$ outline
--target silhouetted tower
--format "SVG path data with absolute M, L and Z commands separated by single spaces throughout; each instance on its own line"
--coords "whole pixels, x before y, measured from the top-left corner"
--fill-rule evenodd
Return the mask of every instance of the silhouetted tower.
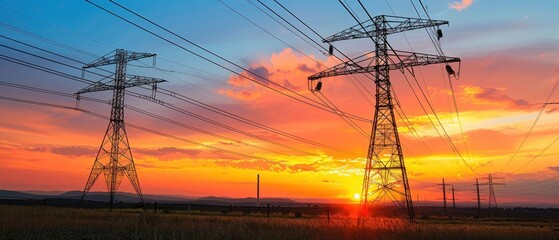
M 260 181 L 259 174 L 257 174 L 257 206 L 260 206 Z
M 476 178 L 476 186 L 477 200 L 477 204 L 478 216 L 479 218 L 479 214 L 481 211 L 481 206 L 480 195 L 479 184 L 479 180 L 480 179 Z
M 494 208 L 498 208 L 497 199 L 496 201 L 494 186 L 497 185 L 506 185 L 503 183 L 498 183 L 494 182 L 495 179 L 499 179 L 504 180 L 504 178 L 496 178 L 491 175 L 493 174 L 488 174 L 488 181 L 487 183 L 489 187 L 489 202 L 488 207 L 489 209 Z
M 447 21 L 420 19 L 380 15 L 326 38 L 322 42 L 331 43 L 342 40 L 365 38 L 371 38 L 374 43 L 375 50 L 308 77 L 309 81 L 309 90 L 318 92 L 322 87 L 321 78 L 352 74 L 365 73 L 373 75 L 376 91 L 376 98 L 375 111 L 366 164 L 362 189 L 358 221 L 365 217 L 369 216 L 369 207 L 389 198 L 412 222 L 415 216 L 409 184 L 393 109 L 393 100 L 391 94 L 391 84 L 389 74 L 390 70 L 400 70 L 417 66 L 441 63 L 458 62 L 458 58 L 394 50 L 389 47 L 387 36 L 396 33 L 448 24 Z
M 152 85 L 154 90 L 157 83 L 165 82 L 165 80 L 126 74 L 126 67 L 128 62 L 144 58 L 155 57 L 155 54 L 131 52 L 122 49 L 118 49 L 106 55 L 83 67 L 84 70 L 88 68 L 96 68 L 102 66 L 115 64 L 116 68 L 113 80 L 106 82 L 97 82 L 77 92 L 78 100 L 80 94 L 103 91 L 113 91 L 111 114 L 110 121 L 99 149 L 81 198 L 80 203 L 81 203 L 98 178 L 101 173 L 103 173 L 110 196 L 109 203 L 109 209 L 113 208 L 115 194 L 119 187 L 123 177 L 126 176 L 130 181 L 134 189 L 138 195 L 142 204 L 144 203 L 141 189 L 133 159 L 125 127 L 124 116 L 124 99 L 125 89 L 131 87 L 145 85 Z
M 451 184 L 445 184 L 445 181 L 443 177 L 442 179 L 442 184 L 440 184 L 438 185 L 442 185 L 443 195 L 443 201 L 444 211 L 447 211 L 447 205 L 446 190 L 446 186 Z
M 452 197 L 453 209 L 457 208 L 456 207 L 455 202 L 455 190 L 454 185 L 451 185 Z

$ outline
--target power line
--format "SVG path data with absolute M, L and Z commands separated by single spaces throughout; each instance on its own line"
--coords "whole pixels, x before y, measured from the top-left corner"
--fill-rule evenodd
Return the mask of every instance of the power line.
M 172 35 L 214 56 L 249 73 L 254 76 L 290 93 L 294 95 L 288 94 L 265 84 L 252 78 L 248 77 L 210 59 L 184 47 L 129 20 L 107 9 L 88 0 L 85 1 L 108 13 L 142 30 L 190 53 L 211 63 L 237 75 L 280 94 L 302 103 L 328 112 L 335 113 L 333 110 L 326 108 L 318 102 L 266 78 L 257 73 L 239 65 L 191 41 L 139 14 L 111 0 L 109 1 L 130 13 L 142 19 Z M 353 119 L 367 122 L 367 119 L 346 113 Z
M 212 112 L 217 113 L 235 120 L 240 121 L 246 124 L 279 134 L 280 135 L 299 141 L 312 145 L 329 149 L 336 151 L 340 151 L 341 150 L 326 145 L 291 134 L 250 120 L 237 115 L 201 102 L 194 99 L 172 91 L 164 88 L 158 88 L 166 95 L 196 106 Z M 84 62 L 61 55 L 48 50 L 24 43 L 20 41 L 2 36 L 3 37 L 16 42 L 20 44 L 52 54 L 81 64 L 85 64 Z M 83 70 L 83 69 L 47 58 L 21 50 L 2 45 L 16 51 L 33 56 L 49 61 L 57 63 L 74 69 Z M 104 78 L 108 78 L 109 76 L 104 75 L 92 72 L 85 70 L 87 72 L 95 74 Z M 107 72 L 110 72 L 101 68 L 100 70 Z M 143 87 L 145 89 L 150 90 L 149 88 Z M 94 83 L 91 81 L 87 83 Z
M 412 71 L 406 67 L 407 71 L 411 73 L 415 80 L 420 90 L 434 114 L 446 137 L 451 148 L 460 158 L 467 167 L 473 172 L 476 171 L 468 164 L 460 153 L 457 147 L 453 143 L 433 108 L 433 107 L 426 96 L 414 75 Z M 291 15 L 321 38 L 324 40 L 324 38 L 318 33 L 299 18 L 288 9 L 276 0 L 273 0 Z M 409 83 L 409 80 L 405 74 L 403 75 L 410 86 L 422 108 L 427 115 L 431 123 L 441 138 L 442 136 L 438 129 L 434 124 L 431 119 L 431 118 L 423 106 L 417 95 Z M 360 25 L 364 28 L 359 21 L 343 3 L 339 0 L 344 7 Z M 278 14 L 260 1 L 259 2 L 275 14 L 277 15 L 285 21 L 288 22 Z M 400 61 L 403 61 L 391 46 L 390 48 Z M 356 65 L 360 67 L 361 66 L 357 64 L 351 59 L 338 50 L 342 54 Z M 363 5 L 361 4 L 368 16 L 372 19 L 370 15 Z M 367 31 L 368 36 L 372 38 Z M 295 28 L 292 24 L 289 24 Z
M 454 152 L 457 152 L 459 156 L 466 165 L 474 172 L 475 172 L 463 158 L 459 153 L 457 148 L 454 145 L 454 144 L 446 132 L 441 122 L 429 101 L 418 82 L 414 75 L 412 70 L 408 70 L 412 75 L 416 81 L 423 95 L 430 107 L 439 123 L 441 127 L 444 131 L 450 143 L 450 146 Z M 312 31 L 322 39 L 325 40 L 322 36 L 313 29 L 288 9 L 277 1 L 273 0 L 292 16 Z M 443 137 L 442 136 L 432 121 L 429 115 L 423 106 L 417 95 L 410 84 L 408 78 L 404 73 L 406 80 L 410 86 L 422 108 L 427 115 L 431 123 L 439 135 L 439 136 Z M 342 4 L 346 9 L 359 24 L 364 28 L 359 21 L 343 3 Z M 356 66 L 362 67 L 356 63 L 350 58 L 338 50 L 339 52 Z M 263 3 L 259 1 L 262 5 L 266 6 L 269 10 L 279 16 L 277 13 L 268 7 Z M 400 61 L 402 61 L 398 54 L 390 47 L 393 53 L 397 56 Z M 365 8 L 364 9 L 367 13 L 369 17 L 371 17 Z M 338 60 L 343 61 L 339 57 Z M 370 35 L 369 36 L 374 42 L 374 41 Z M 288 21 L 283 18 L 285 22 Z M 292 24 L 289 25 L 293 26 Z
M 426 95 L 413 72 L 406 65 L 405 69 L 407 69 L 411 74 L 428 105 L 435 117 L 448 140 L 448 142 L 453 150 L 461 159 L 464 164 L 475 174 L 475 171 L 465 160 L 449 136 L 432 105 Z M 346 10 L 348 12 L 367 34 L 370 39 L 377 45 L 378 45 L 372 36 L 363 25 L 349 9 L 345 5 L 341 0 L 338 0 Z M 440 134 L 438 130 L 435 126 L 417 95 L 410 84 L 406 74 L 402 71 L 403 74 L 407 82 L 419 103 L 432 124 L 436 131 Z M 400 62 L 404 62 L 402 60 L 393 48 L 387 43 L 388 48 L 393 52 Z M 372 21 L 372 17 L 362 3 L 358 0 L 358 1 L 371 20 Z
M 554 94 L 559 85 L 559 79 L 558 79 L 550 92 L 547 97 L 543 105 L 542 105 L 538 114 L 531 126 L 529 130 L 523 139 L 523 140 L 512 156 L 506 163 L 501 170 L 502 172 L 517 155 L 520 151 L 524 145 L 526 141 L 531 134 L 536 125 L 544 111 L 546 105 L 545 103 L 549 102 L 551 98 Z
M 360 134 L 369 139 L 369 135 L 362 130 L 349 116 L 345 116 L 348 114 L 339 109 L 334 103 L 321 93 L 317 94 L 316 92 L 313 92 L 315 96 L 333 111 L 349 125 Z M 257 0 L 258 2 L 281 19 L 288 24 L 293 28 L 302 34 L 318 46 L 325 50 L 327 50 L 323 47 L 313 39 L 298 28 L 264 3 L 261 0 Z M 279 5 L 286 11 L 294 17 L 300 22 L 323 40 L 324 38 L 299 18 L 277 1 L 274 1 Z M 337 49 L 335 49 L 345 57 L 352 60 L 342 52 Z M 343 61 L 342 59 L 334 55 L 338 60 Z
M 158 91 L 162 94 L 174 97 L 174 98 L 188 103 L 204 109 L 224 116 L 244 123 L 265 130 L 275 133 L 279 135 L 312 145 L 319 147 L 327 148 L 332 150 L 339 151 L 341 150 L 310 140 L 277 129 L 248 119 L 236 114 L 217 108 L 194 99 L 179 93 L 173 92 L 169 90 L 163 88 L 159 88 Z
M 9 61 L 17 64 L 31 68 L 49 73 L 62 77 L 66 78 L 83 83 L 84 83 L 88 84 L 94 82 L 92 81 L 86 80 L 82 78 L 75 77 L 75 76 L 64 73 L 44 67 L 25 61 L 17 59 L 1 54 L 0 55 L 0 59 L 7 61 Z
M 261 12 L 268 16 L 269 18 L 273 20 L 287 30 L 317 50 L 324 55 L 328 54 L 325 52 L 323 52 L 327 50 L 323 48 L 323 47 L 319 45 L 318 47 L 314 45 L 310 42 L 296 33 L 288 27 L 275 18 L 273 17 L 255 4 L 251 1 L 249 0 L 245 0 L 248 2 L 257 9 Z
M 230 126 L 218 122 L 194 113 L 179 108 L 165 103 L 161 101 L 155 101 L 155 99 L 147 98 L 140 94 L 134 92 L 128 91 L 127 94 L 141 99 L 146 100 L 146 99 L 164 106 L 168 108 L 187 115 L 205 122 L 213 124 L 234 132 L 235 132 L 269 143 L 289 149 L 305 154 L 312 155 L 312 153 L 306 152 L 278 142 L 270 140 L 264 138 Z M 2 59 L 39 70 L 84 83 L 90 84 L 95 83 L 99 83 L 93 81 L 82 78 L 78 78 L 72 75 L 67 74 L 50 68 L 44 67 L 24 61 L 13 58 L 0 54 L 0 59 Z M 76 67 L 53 60 L 45 57 L 37 56 L 45 60 L 56 62 L 72 68 L 81 69 Z M 23 53 L 27 53 L 25 51 L 17 50 Z
M 185 38 L 152 21 L 113 1 L 110 1 L 114 4 L 139 17 L 165 31 L 213 55 L 252 74 L 257 77 L 288 91 L 313 103 L 310 103 L 291 95 L 285 93 L 278 90 L 235 71 L 192 51 L 145 28 L 119 15 L 88 0 L 85 1 L 109 13 L 114 16 L 131 24 L 161 39 L 178 47 L 203 59 L 210 62 L 235 74 L 281 94 L 305 104 L 339 115 L 338 111 L 332 110 L 330 106 L 325 106 L 309 98 L 291 90 L 257 74 L 216 54 Z M 370 120 L 348 113 L 344 113 L 348 118 L 365 122 L 370 122 Z
M 455 93 L 450 75 L 448 75 L 449 89 L 450 87 L 451 92 L 457 119 L 464 146 L 469 159 L 471 158 L 463 128 L 463 126 L 459 112 Z M 430 39 L 439 55 L 445 56 L 440 41 L 441 36 L 435 37 L 435 26 L 432 27 L 433 32 L 429 32 L 429 28 L 424 28 L 429 38 Z M 418 0 L 422 8 L 429 20 L 432 20 L 429 14 L 422 1 Z M 421 15 L 417 9 L 415 3 L 411 0 L 410 1 L 413 7 L 419 18 L 421 18 Z M 436 37 L 439 41 L 434 41 Z M 441 31 L 440 29 L 437 31 Z M 406 39 L 407 41 L 407 36 Z
M 140 130 L 154 134 L 162 136 L 191 144 L 200 146 L 217 151 L 224 152 L 252 159 L 256 158 L 267 159 L 263 157 L 257 157 L 224 149 L 216 147 L 190 140 L 170 134 L 162 132 L 131 123 L 127 123 L 127 126 Z M 87 110 L 79 108 L 66 106 L 62 105 L 48 103 L 15 98 L 0 96 L 0 100 L 23 103 L 28 104 L 56 108 L 77 111 L 100 118 L 106 120 L 111 120 L 107 116 L 100 114 Z
M 29 32 L 8 24 L 0 23 L 3 26 L 7 28 L 12 30 L 45 42 L 60 47 L 88 56 L 93 57 L 100 57 L 93 53 L 75 48 L 43 37 L 37 35 L 33 33 Z M 15 11 L 11 9 L 5 9 L 9 11 L 16 14 L 40 23 L 63 30 L 64 31 L 81 38 L 92 42 L 105 47 L 115 49 L 115 47 L 109 45 L 73 32 L 62 27 L 57 26 L 46 22 L 42 20 L 37 19 Z M 221 77 L 213 73 L 206 71 L 190 66 L 171 60 L 162 57 L 158 57 L 158 59 L 184 67 L 216 76 Z M 200 78 L 223 84 L 227 84 L 222 82 L 196 75 L 186 73 L 182 73 L 177 71 L 171 71 L 175 73 L 179 73 Z M 196 87 L 206 91 L 208 91 L 196 85 L 180 79 L 179 80 L 194 87 Z M 169 70 L 165 70 L 158 68 L 154 69 L 164 72 L 169 72 Z M 129 64 L 132 66 L 139 66 L 137 65 Z M 176 78 L 175 76 L 172 77 Z
M 63 44 L 56 42 L 40 36 L 27 31 L 22 30 L 11 25 L 1 22 L 0 21 L 0 26 L 2 26 L 11 30 L 31 37 L 51 44 L 72 51 L 79 52 L 79 53 L 93 57 L 94 57 L 98 56 L 94 54 L 86 51 L 83 51 L 79 49 Z
M 301 153 L 305 154 L 312 155 L 312 153 L 294 148 L 288 145 L 271 140 L 265 138 L 248 132 L 219 122 L 200 115 L 194 113 L 190 111 L 185 110 L 159 100 L 145 95 L 130 91 L 127 91 L 127 95 L 132 96 L 137 98 L 151 101 L 169 109 L 199 120 L 228 130 L 265 142 L 288 149 Z
M 284 44 L 293 49 L 302 55 L 306 57 L 311 60 L 316 61 L 316 60 L 305 54 L 298 49 L 294 47 L 288 43 L 283 40 L 272 33 L 265 29 L 255 22 L 249 19 L 248 17 L 236 10 L 234 8 L 220 0 L 216 0 L 238 15 L 244 19 L 260 29 Z
M 368 140 L 368 136 L 366 133 L 364 134 L 363 130 L 349 118 L 334 104 L 325 96 L 325 95 L 321 94 L 316 97 L 326 105 L 324 106 L 328 106 L 334 111 L 348 124 L 355 130 L 362 135 L 364 135 Z M 289 47 L 293 49 L 300 54 L 317 63 L 318 65 L 326 67 L 324 64 L 308 56 L 298 49 L 294 47 L 282 40 L 253 21 L 241 13 L 237 11 L 230 6 L 226 4 L 220 0 L 217 0 L 221 3 L 227 7 L 231 10 L 262 30 Z M 367 101 L 372 104 L 372 102 L 368 99 L 360 88 L 352 81 L 350 81 L 352 84 Z M 358 83 L 362 86 L 360 82 Z
M 144 115 L 187 129 L 208 135 L 227 140 L 243 145 L 259 149 L 278 154 L 282 154 L 276 151 L 248 143 L 219 134 L 218 134 L 205 130 L 182 123 L 159 115 L 137 108 L 129 105 L 125 105 L 125 108 L 138 113 Z M 46 89 L 39 88 L 18 84 L 0 81 L 0 85 L 25 90 L 60 96 L 70 98 L 75 98 L 74 94 L 65 93 Z M 80 100 L 85 100 L 93 102 L 106 104 L 110 104 L 110 101 L 103 100 L 84 96 L 80 96 Z

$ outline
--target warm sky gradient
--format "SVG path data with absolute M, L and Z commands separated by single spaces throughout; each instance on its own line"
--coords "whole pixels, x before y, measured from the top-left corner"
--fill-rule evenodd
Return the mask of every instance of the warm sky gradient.
M 158 54 L 157 66 L 165 71 L 129 66 L 128 73 L 152 76 L 170 80 L 161 86 L 260 123 L 343 150 L 338 152 L 298 142 L 221 116 L 163 95 L 158 95 L 162 100 L 223 123 L 290 146 L 300 152 L 276 146 L 208 124 L 150 102 L 127 97 L 127 104 L 181 122 L 260 147 L 256 148 L 198 133 L 127 110 L 126 121 L 208 145 L 255 156 L 249 159 L 129 128 L 128 132 L 143 193 L 241 197 L 254 196 L 256 173 L 261 175 L 262 197 L 278 197 L 349 200 L 360 191 L 368 141 L 335 115 L 302 104 L 226 71 L 128 24 L 83 1 L 2 1 L 0 5 L 0 34 L 88 63 L 117 48 Z M 501 202 L 546 203 L 558 207 L 559 145 L 553 144 L 559 135 L 559 105 L 548 105 L 535 128 L 516 157 L 504 168 L 523 140 L 555 83 L 559 80 L 559 2 L 552 0 L 530 1 L 480 0 L 424 1 L 432 18 L 451 21 L 449 26 L 443 26 L 444 37 L 441 41 L 444 53 L 462 58 L 460 80 L 452 79 L 465 137 L 460 133 L 448 80 L 439 65 L 416 69 L 419 81 L 451 138 L 476 172 L 471 172 L 442 138 L 438 136 L 400 72 L 392 72 L 391 79 L 403 110 L 427 147 L 423 147 L 405 126 L 403 121 L 398 121 L 413 197 L 435 201 L 441 200 L 439 181 L 444 177 L 447 183 L 455 184 L 460 201 L 473 202 L 475 177 L 484 178 L 490 173 L 506 179 L 507 187 L 497 187 L 497 201 Z M 307 89 L 307 76 L 320 71 L 320 64 L 332 66 L 339 61 L 325 55 L 261 12 L 250 3 L 263 8 L 257 1 L 225 1 L 228 5 L 282 40 L 278 40 L 238 15 L 217 0 L 200 1 L 144 1 L 140 3 L 128 1 L 123 4 L 200 45 L 303 95 L 316 99 Z M 0 101 L 0 189 L 19 190 L 82 190 L 108 122 L 78 112 Z M 337 1 L 285 1 L 279 1 L 320 34 L 326 37 L 357 24 Z M 1 81 L 16 83 L 70 93 L 75 92 L 87 85 L 0 60 Z M 356 80 L 350 77 L 325 79 L 322 92 L 344 111 L 369 118 L 373 117 L 373 106 L 365 100 L 350 82 Z M 408 39 L 414 51 L 434 54 L 434 48 L 424 30 L 417 30 L 406 34 L 390 35 L 389 40 L 395 48 L 409 51 Z M 362 1 L 373 15 L 396 15 L 418 17 L 409 0 L 383 1 Z M 0 95 L 73 106 L 73 99 L 52 96 L 1 86 Z M 1 54 L 80 76 L 80 71 L 35 58 L 1 47 Z M 371 40 L 363 39 L 334 43 L 347 54 L 354 57 L 372 49 Z M 0 38 L 1 44 L 46 56 L 77 67 L 82 65 Z M 272 1 L 263 1 L 318 42 L 318 37 L 298 23 Z M 109 115 L 109 105 L 81 101 L 80 107 Z M 95 2 L 135 21 L 140 21 L 108 2 L 99 0 Z M 361 19 L 368 17 L 356 1 L 346 0 Z M 209 55 L 166 33 L 155 31 L 205 56 Z M 373 83 L 358 75 L 359 81 L 374 91 Z M 94 93 L 87 96 L 109 99 L 109 93 Z M 105 185 L 99 180 L 93 190 L 105 190 Z M 126 179 L 120 190 L 133 191 Z M 559 93 L 555 93 L 549 102 L 559 102 Z M 100 78 L 90 74 L 85 77 L 94 81 Z M 371 126 L 364 123 L 360 126 L 368 132 Z M 238 73 L 243 71 L 224 62 Z M 132 89 L 137 92 L 150 93 L 141 89 Z

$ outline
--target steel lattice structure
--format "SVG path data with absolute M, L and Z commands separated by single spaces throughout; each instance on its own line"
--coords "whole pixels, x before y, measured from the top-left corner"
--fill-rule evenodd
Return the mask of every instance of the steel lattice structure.
M 118 49 L 110 53 L 83 67 L 84 70 L 88 68 L 96 68 L 102 66 L 115 64 L 116 68 L 113 80 L 105 83 L 101 82 L 97 82 L 77 92 L 78 100 L 80 94 L 93 92 L 113 90 L 113 94 L 110 121 L 99 149 L 88 179 L 81 197 L 80 204 L 84 199 L 89 191 L 95 183 L 101 173 L 103 173 L 110 196 L 109 203 L 109 209 L 112 209 L 116 193 L 124 176 L 128 178 L 139 197 L 142 205 L 144 203 L 142 193 L 125 127 L 124 116 L 124 99 L 125 89 L 131 87 L 145 85 L 150 85 L 154 86 L 158 83 L 165 82 L 165 80 L 154 78 L 130 75 L 126 75 L 126 68 L 128 62 L 144 58 L 155 57 L 155 54 L 131 52 L 122 49 Z
M 387 39 L 387 35 L 418 29 L 448 24 L 447 21 L 421 19 L 380 15 L 326 38 L 322 42 L 329 43 L 342 40 L 365 38 L 371 38 L 375 44 L 375 50 L 308 77 L 310 91 L 319 91 L 322 86 L 321 78 L 362 73 L 371 73 L 374 77 L 376 98 L 375 111 L 364 176 L 358 218 L 359 223 L 364 218 L 369 216 L 369 209 L 374 204 L 380 203 L 384 198 L 388 198 L 408 217 L 410 221 L 414 221 L 415 216 L 411 194 L 395 118 L 393 99 L 391 93 L 390 71 L 407 69 L 411 71 L 411 67 L 442 63 L 459 62 L 459 58 L 395 50 L 391 49 Z

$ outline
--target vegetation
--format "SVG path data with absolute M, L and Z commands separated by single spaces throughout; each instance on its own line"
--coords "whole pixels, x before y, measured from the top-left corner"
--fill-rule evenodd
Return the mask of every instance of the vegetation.
M 227 215 L 180 211 L 162 211 L 158 212 L 135 210 L 114 210 L 116 211 L 49 207 L 37 206 L 32 207 L 0 205 L 0 239 L 479 239 L 556 239 L 557 235 L 549 224 L 544 222 L 514 222 L 490 220 L 444 219 L 435 219 L 421 220 L 413 225 L 401 219 L 387 218 L 371 219 L 362 227 L 356 227 L 355 220 L 345 216 L 334 216 L 328 221 L 326 217 L 310 218 L 296 218 L 277 215 L 268 218 L 264 215 L 249 215 L 235 214 Z

